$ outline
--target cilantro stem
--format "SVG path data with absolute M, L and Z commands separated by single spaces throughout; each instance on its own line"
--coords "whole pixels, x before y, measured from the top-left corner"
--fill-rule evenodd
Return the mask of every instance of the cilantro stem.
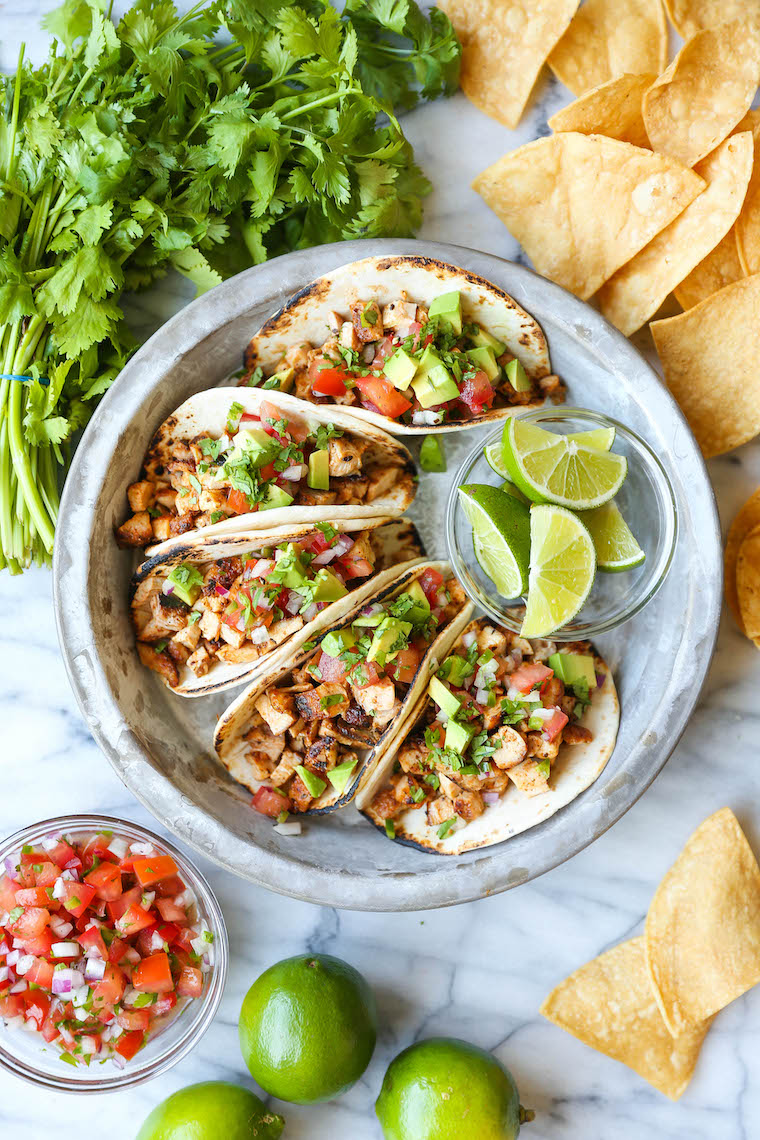
M 337 102 L 345 96 L 352 94 L 359 93 L 361 89 L 357 87 L 352 86 L 341 90 L 330 93 L 318 99 L 302 104 L 281 116 L 281 121 L 285 122 L 315 108 Z

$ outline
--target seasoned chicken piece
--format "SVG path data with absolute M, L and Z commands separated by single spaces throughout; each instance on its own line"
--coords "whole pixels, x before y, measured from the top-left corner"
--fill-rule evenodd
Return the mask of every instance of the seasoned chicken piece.
M 171 518 L 167 515 L 163 515 L 152 519 L 152 533 L 153 539 L 157 542 L 162 542 L 167 540 L 171 535 Z
M 335 505 L 355 505 L 364 503 L 369 485 L 369 479 L 361 474 L 331 479 L 331 486 L 336 495 Z
M 311 345 L 307 342 L 302 342 L 292 346 L 286 351 L 278 371 L 283 370 L 283 364 L 296 370 L 301 370 L 308 367 L 312 350 Z
M 322 715 L 322 711 L 318 694 L 316 688 L 311 690 L 297 694 L 295 698 L 295 705 L 299 715 L 307 722 L 311 722 L 320 719 Z
M 374 565 L 376 558 L 372 542 L 370 531 L 361 531 L 350 550 L 349 555 L 351 560 L 365 559 L 372 565 Z
M 469 822 L 479 817 L 484 811 L 484 802 L 479 791 L 466 791 L 462 790 L 453 801 L 453 805 L 456 813 L 459 817 Z
M 551 761 L 555 759 L 558 754 L 561 741 L 561 734 L 553 741 L 544 740 L 542 734 L 538 732 L 529 732 L 527 735 L 527 757 L 536 757 L 540 760 L 547 759 Z
M 139 481 L 129 486 L 127 492 L 130 509 L 134 513 L 146 511 L 153 504 L 155 492 L 155 486 L 151 481 Z
M 283 701 L 280 695 L 273 699 L 276 690 L 269 689 L 255 701 L 255 707 L 269 727 L 272 733 L 276 735 L 283 733 L 293 725 L 297 718 L 292 705 L 292 697 L 290 702 Z
M 409 327 L 416 319 L 416 304 L 408 301 L 404 298 L 391 302 L 383 308 L 382 317 L 384 329 L 393 329 L 404 338 L 409 334 Z
M 404 743 L 397 754 L 396 758 L 405 772 L 417 775 L 421 775 L 430 770 L 425 763 L 428 757 L 429 751 L 421 738 L 411 737 Z
M 322 715 L 326 718 L 334 718 L 342 715 L 349 709 L 350 699 L 346 687 L 338 682 L 324 682 L 318 686 L 315 692 L 318 696 Z
M 564 402 L 566 395 L 566 389 L 562 380 L 557 375 L 549 375 L 538 380 L 538 385 L 541 392 L 544 396 L 549 396 L 553 403 L 560 403 Z
M 162 581 L 158 576 L 150 575 L 141 581 L 136 588 L 132 601 L 133 608 L 137 608 L 149 604 L 150 600 L 153 595 L 162 593 Z
M 564 684 L 558 677 L 554 676 L 547 681 L 544 686 L 541 694 L 543 707 L 549 708 L 559 706 L 564 694 Z
M 416 781 L 405 774 L 404 774 L 394 780 L 394 795 L 399 804 L 414 809 L 421 808 L 425 803 L 425 798 L 420 796 L 419 792 L 421 787 Z
M 248 663 L 258 660 L 262 653 L 266 649 L 266 645 L 255 645 L 249 642 L 246 642 L 238 648 L 234 648 L 225 644 L 220 647 L 217 651 L 219 657 L 226 662 L 230 664 Z
M 294 615 L 296 616 L 284 618 L 279 621 L 275 622 L 270 626 L 268 631 L 270 640 L 276 645 L 281 643 L 293 634 L 302 628 L 305 623 L 303 618 L 299 615 Z
M 284 734 L 272 735 L 263 722 L 251 727 L 244 735 L 244 740 L 256 751 L 266 754 L 273 763 L 277 763 L 285 748 L 286 743 Z
M 362 346 L 352 322 L 346 321 L 341 323 L 339 330 L 339 341 L 341 346 L 357 352 Z
M 151 618 L 142 630 L 141 639 L 147 641 L 155 641 L 184 628 L 187 623 L 187 610 L 176 607 L 172 607 L 166 603 L 162 594 L 158 593 L 153 595 L 150 600 Z
M 489 624 L 476 627 L 476 638 L 478 648 L 481 654 L 489 650 L 495 657 L 500 658 L 504 656 L 506 649 L 506 637 L 504 633 Z
M 577 702 L 576 697 L 566 691 L 560 702 L 560 709 L 569 717 L 571 717 L 574 711 Z
M 593 733 L 587 728 L 579 724 L 569 723 L 563 729 L 561 735 L 562 741 L 569 745 L 574 745 L 582 743 L 587 743 L 593 741 Z
M 172 687 L 176 686 L 180 680 L 176 664 L 170 656 L 164 653 L 159 653 L 150 645 L 138 640 L 137 645 L 138 653 L 142 664 L 157 673 Z
M 191 513 L 183 515 L 179 515 L 170 519 L 170 534 L 172 537 L 187 533 L 195 528 L 195 516 Z
M 205 638 L 210 641 L 215 641 L 219 639 L 221 630 L 221 622 L 219 616 L 210 609 L 205 609 L 199 623 L 200 631 Z
M 189 624 L 176 633 L 172 641 L 177 644 L 182 645 L 192 652 L 196 649 L 200 639 L 201 633 L 198 622 L 194 622 Z
M 427 821 L 431 826 L 435 827 L 439 826 L 448 819 L 454 818 L 457 814 L 455 810 L 453 802 L 444 795 L 435 799 L 428 801 L 427 808 Z
M 245 632 L 236 628 L 220 622 L 219 632 L 222 639 L 235 649 L 239 649 L 243 644 L 246 638 Z
M 502 716 L 500 696 L 498 694 L 494 705 L 483 708 L 483 729 L 489 734 L 500 725 Z
M 208 512 L 213 512 L 225 507 L 227 495 L 226 490 L 215 486 L 211 484 L 208 476 L 202 477 L 202 488 L 198 498 L 198 506 L 201 511 Z
M 136 513 L 116 530 L 116 540 L 119 545 L 125 547 L 141 547 L 151 544 L 153 537 L 153 533 L 151 517 L 147 510 Z
M 166 486 L 161 486 L 156 492 L 156 504 L 165 509 L 171 511 L 175 511 L 176 497 L 176 492 L 173 488 Z
M 199 677 L 203 676 L 208 672 L 211 662 L 211 655 L 208 648 L 201 643 L 185 664 Z
M 298 504 L 302 506 L 310 506 L 333 505 L 336 499 L 336 492 L 332 491 L 316 490 L 310 488 L 308 489 L 300 489 L 298 493 Z
M 491 743 L 497 744 L 497 751 L 489 758 L 501 769 L 506 770 L 523 761 L 527 753 L 526 741 L 513 727 L 503 724 L 490 739 Z
M 391 466 L 377 466 L 373 467 L 368 473 L 369 481 L 365 500 L 369 503 L 388 492 L 398 480 L 399 473 L 397 467 Z
M 523 793 L 529 796 L 539 795 L 549 790 L 548 779 L 539 770 L 538 761 L 527 759 L 509 770 L 508 776 Z
M 298 753 L 286 747 L 281 755 L 279 762 L 271 774 L 269 778 L 273 786 L 278 787 L 286 783 L 295 773 L 296 767 L 301 764 L 302 758 Z
M 359 300 L 351 305 L 352 322 L 358 338 L 360 342 L 365 343 L 377 341 L 383 338 L 383 321 L 380 309 L 376 301 L 366 302 Z
M 441 779 L 441 786 L 443 789 L 443 780 L 447 778 L 449 783 L 454 785 L 452 797 L 462 789 L 469 791 L 480 791 L 482 787 L 483 783 L 479 775 L 468 774 L 437 764 L 436 769 Z
M 307 811 L 313 801 L 313 797 L 299 775 L 295 775 L 288 787 L 287 792 L 292 804 L 294 813 L 299 813 Z
M 272 771 L 274 762 L 270 756 L 265 752 L 255 749 L 251 749 L 246 755 L 246 760 L 249 766 L 251 774 L 255 780 L 260 781 L 268 780 Z
M 453 801 L 461 792 L 461 788 L 452 778 L 448 776 L 439 768 L 440 791 L 449 799 Z
M 393 789 L 384 789 L 375 796 L 371 806 L 373 811 L 383 820 L 390 819 L 402 809 L 403 805 L 397 800 Z
M 296 374 L 294 382 L 293 394 L 300 399 L 307 400 L 311 399 L 311 381 L 306 370 Z
M 324 778 L 326 773 L 336 766 L 338 758 L 338 745 L 335 740 L 327 737 L 318 737 L 308 749 L 303 762 L 305 767 L 321 778 Z
M 178 493 L 175 502 L 175 506 L 178 514 L 182 516 L 199 510 L 197 492 L 191 481 L 193 479 L 198 482 L 197 477 L 191 472 L 184 469 L 179 477 L 173 476 L 173 483 Z
M 382 715 L 392 711 L 396 703 L 395 685 L 389 677 L 384 677 L 379 680 L 362 688 L 356 688 L 352 686 L 355 700 L 365 712 L 375 717 L 375 723 L 379 723 L 382 719 Z
M 342 477 L 360 473 L 362 465 L 361 459 L 364 446 L 359 440 L 355 440 L 344 437 L 339 437 L 328 440 L 329 472 L 330 477 Z
M 496 792 L 500 795 L 504 793 L 509 783 L 508 773 L 499 769 L 496 765 L 490 764 L 490 774 L 481 781 L 481 787 L 482 791 L 489 791 Z

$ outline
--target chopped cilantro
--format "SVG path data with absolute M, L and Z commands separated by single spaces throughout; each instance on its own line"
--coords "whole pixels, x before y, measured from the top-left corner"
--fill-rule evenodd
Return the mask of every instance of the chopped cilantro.
M 440 839 L 444 839 L 452 829 L 456 821 L 456 816 L 452 816 L 444 821 L 437 829 L 437 834 Z
M 384 824 L 386 835 L 391 838 L 395 838 L 395 825 L 392 819 L 386 819 Z
M 203 454 L 209 456 L 214 460 L 218 458 L 223 446 L 223 442 L 221 439 L 215 440 L 208 437 L 199 440 L 199 445 Z
M 537 770 L 541 775 L 544 778 L 548 780 L 550 773 L 550 762 L 547 758 L 537 762 Z
M 238 429 L 244 409 L 240 402 L 234 401 L 230 406 L 226 426 L 226 430 L 229 435 L 234 435 Z
M 344 700 L 343 694 L 339 693 L 333 693 L 320 698 L 320 705 L 321 709 L 326 710 L 340 703 Z
M 200 610 L 191 610 L 188 616 L 188 624 L 194 624 L 200 620 L 202 616 Z
M 24 912 L 24 908 L 20 906 L 16 906 L 9 912 L 8 919 L 9 923 L 15 922 L 22 916 Z
M 210 517 L 211 523 L 214 524 L 220 521 L 225 517 L 224 512 L 219 510 L 214 510 L 216 511 L 211 512 Z

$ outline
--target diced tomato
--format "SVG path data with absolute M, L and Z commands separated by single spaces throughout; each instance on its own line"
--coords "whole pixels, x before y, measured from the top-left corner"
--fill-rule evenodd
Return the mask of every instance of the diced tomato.
M 113 922 L 120 918 L 132 904 L 139 903 L 142 897 L 142 890 L 138 887 L 134 887 L 123 893 L 117 900 L 107 902 L 106 907 L 107 912 Z
M 35 956 L 44 957 L 50 954 L 53 942 L 60 940 L 55 937 L 48 926 L 36 938 L 23 939 L 23 944 L 24 952 Z
M 124 1009 L 116 1015 L 116 1023 L 123 1029 L 129 1031 L 139 1031 L 144 1033 L 148 1030 L 151 1017 L 150 1009 L 146 1008 L 140 1009 Z
M 44 958 L 37 958 L 33 965 L 26 973 L 25 978 L 28 982 L 44 989 L 50 990 L 52 985 L 54 970 L 53 964 L 44 960 Z
M 16 893 L 20 889 L 18 884 L 7 875 L 3 875 L 0 879 L 0 911 L 9 912 L 16 906 Z
M 95 896 L 95 888 L 83 882 L 74 882 L 64 879 L 63 886 L 62 903 L 66 910 L 76 917 L 83 915 Z
M 111 862 L 104 862 L 86 873 L 86 882 L 95 889 L 95 893 L 98 898 L 107 901 L 112 901 L 120 897 L 122 893 L 122 873 L 119 867 Z
M 353 667 L 351 673 L 351 684 L 356 688 L 362 689 L 378 682 L 383 674 L 378 669 L 374 662 L 362 660 Z
M 195 953 L 192 946 L 192 942 L 198 937 L 198 932 L 190 927 L 183 927 L 180 931 L 178 936 L 172 948 L 174 954 L 179 958 L 183 965 L 191 965 L 192 963 L 188 956 Z
M 108 964 L 105 969 L 104 977 L 94 988 L 92 992 L 93 1008 L 96 1011 L 103 1009 L 112 1009 L 115 1004 L 121 1000 L 126 987 L 126 979 L 124 974 L 116 965 Z
M 194 967 L 186 966 L 182 968 L 176 987 L 178 995 L 194 998 L 201 996 L 203 987 L 203 976 L 201 970 Z
M 158 993 L 170 992 L 174 987 L 168 955 L 165 951 L 160 951 L 144 959 L 134 970 L 132 974 L 132 984 L 134 988 L 143 991 Z
M 144 1033 L 140 1031 L 134 1031 L 122 1035 L 117 1041 L 115 1047 L 116 1051 L 127 1060 L 132 1059 L 143 1043 L 144 1037 Z
M 169 898 L 173 898 L 182 893 L 185 889 L 185 883 L 177 876 L 172 876 L 157 883 L 154 888 L 156 893 L 159 897 Z
M 246 423 L 250 425 L 260 422 L 260 418 L 258 414 L 243 412 L 240 418 L 240 423 Z
M 161 995 L 151 1008 L 154 1017 L 159 1017 L 169 1012 L 177 1003 L 177 996 L 175 992 L 165 994 Z
M 495 397 L 495 391 L 485 371 L 479 370 L 474 376 L 465 379 L 460 390 L 460 399 L 473 414 L 480 414 L 484 409 L 491 406 Z
M 385 665 L 385 673 L 397 682 L 404 684 L 410 684 L 413 679 L 421 658 L 421 653 L 419 649 L 411 645 L 398 652 L 394 658 Z
M 107 952 L 107 960 L 117 965 L 124 957 L 129 948 L 129 944 L 121 938 L 116 937 L 112 940 Z
M 314 554 L 319 554 L 330 547 L 332 540 L 328 539 L 322 531 L 317 531 L 314 535 L 310 536 L 308 540 L 302 543 L 303 549 Z
M 244 514 L 249 513 L 257 509 L 257 505 L 251 506 L 247 496 L 243 492 L 231 487 L 227 490 L 226 503 L 227 507 L 235 514 Z
M 164 922 L 182 925 L 186 925 L 188 921 L 186 911 L 172 900 L 168 899 L 156 899 L 155 904 Z
M 52 887 L 57 879 L 60 875 L 60 868 L 50 861 L 45 861 L 40 864 L 34 864 L 40 867 L 39 871 L 35 872 L 35 886 L 42 888 Z
M 148 957 L 155 951 L 159 949 L 163 949 L 163 940 L 159 941 L 153 942 L 154 934 L 158 934 L 158 928 L 154 926 L 141 930 L 137 937 L 136 948 L 139 953 L 142 957 Z
M 178 869 L 174 859 L 167 855 L 159 855 L 134 861 L 134 872 L 141 886 L 146 887 L 177 873 Z
M 24 1001 L 26 1019 L 36 1021 L 38 1030 L 47 1017 L 51 1006 L 51 997 L 40 989 L 26 991 L 22 996 Z
M 550 742 L 556 739 L 556 738 L 568 722 L 568 717 L 560 708 L 554 708 L 553 715 L 550 719 L 544 721 L 543 732 L 548 738 Z
M 265 430 L 273 434 L 277 434 L 269 421 L 276 421 L 287 420 L 287 417 L 276 404 L 268 400 L 262 400 L 259 406 L 259 417 Z
M 345 555 L 336 560 L 336 564 L 340 567 L 346 579 L 350 580 L 356 578 L 367 577 L 372 573 L 374 568 L 372 563 L 367 559 L 360 555 L 354 555 L 351 549 Z
M 346 674 L 346 665 L 337 657 L 331 657 L 322 650 L 318 663 L 318 668 L 323 681 L 344 681 Z
M 117 930 L 126 937 L 131 937 L 137 934 L 141 930 L 156 923 L 156 917 L 134 902 L 115 923 Z
M 438 601 L 438 592 L 443 585 L 444 581 L 443 575 L 438 571 L 433 568 L 426 568 L 419 577 L 418 582 L 423 591 L 428 602 L 432 606 L 436 605 Z
M 327 367 L 319 371 L 311 386 L 312 394 L 319 396 L 326 396 L 341 397 L 345 395 L 347 388 L 346 382 L 347 376 L 345 371 L 338 369 Z
M 397 419 L 412 407 L 412 403 L 389 381 L 383 376 L 370 376 L 364 377 L 356 376 L 355 382 L 364 400 L 370 401 L 377 407 L 381 414 L 393 419 Z
M 375 354 L 372 360 L 371 367 L 374 369 L 380 370 L 387 359 L 396 351 L 396 347 L 393 343 L 393 337 L 390 335 L 385 335 L 380 341 L 376 342 L 375 349 Z
M 46 928 L 50 918 L 50 912 L 45 908 L 31 907 L 24 910 L 21 915 L 8 925 L 8 929 L 17 939 L 34 939 L 39 937 Z
M 26 907 L 46 907 L 51 901 L 47 893 L 43 888 L 33 887 L 29 888 L 22 888 L 16 892 L 16 905 L 20 905 Z
M 0 1016 L 7 1020 L 19 1016 L 23 1015 L 25 1007 L 22 994 L 12 994 L 4 997 L 0 997 Z
M 553 675 L 553 670 L 541 663 L 525 663 L 519 666 L 507 679 L 509 686 L 514 687 L 524 694 L 529 693 L 535 686 L 540 685 Z
M 82 933 L 77 939 L 80 945 L 85 950 L 91 949 L 96 951 L 98 956 L 105 960 L 109 957 L 108 951 L 99 926 L 91 926 Z
M 57 843 L 55 847 L 46 852 L 46 858 L 60 868 L 65 868 L 70 861 L 78 857 L 73 847 L 63 840 Z
M 51 1043 L 57 1039 L 59 1035 L 59 1030 L 53 1018 L 49 1013 L 45 1020 L 40 1028 L 42 1036 L 46 1043 Z
M 273 788 L 262 786 L 257 791 L 252 798 L 251 805 L 260 814 L 275 818 L 283 811 L 288 812 L 293 808 L 289 798 Z
M 109 845 L 112 837 L 99 833 L 91 838 L 83 849 L 81 855 L 82 862 L 84 867 L 89 869 L 96 860 L 114 862 L 114 857 L 109 850 Z

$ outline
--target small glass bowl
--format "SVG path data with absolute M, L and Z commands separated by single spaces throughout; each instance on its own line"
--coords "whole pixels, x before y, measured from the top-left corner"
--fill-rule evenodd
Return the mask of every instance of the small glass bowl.
M 69 815 L 43 821 L 19 831 L 0 843 L 0 872 L 7 856 L 17 853 L 24 845 L 37 843 L 52 831 L 80 837 L 107 830 L 130 842 L 149 842 L 175 859 L 180 876 L 195 895 L 199 922 L 203 920 L 214 935 L 212 968 L 204 977 L 204 991 L 201 997 L 191 1000 L 166 1020 L 165 1024 L 121 1070 L 109 1059 L 101 1065 L 96 1056 L 90 1066 L 72 1066 L 60 1060 L 60 1047 L 45 1044 L 40 1034 L 19 1029 L 9 1029 L 0 1017 L 0 1067 L 38 1086 L 61 1092 L 102 1093 L 129 1088 L 164 1073 L 190 1052 L 208 1028 L 219 1006 L 227 975 L 229 955 L 228 937 L 221 909 L 205 878 L 171 842 L 136 824 L 108 816 L 94 815 Z
M 544 408 L 522 414 L 521 418 L 561 434 L 612 426 L 617 431 L 612 451 L 628 459 L 628 474 L 615 500 L 646 556 L 645 561 L 633 570 L 616 573 L 598 572 L 589 597 L 576 617 L 567 625 L 549 636 L 556 641 L 590 639 L 623 623 L 641 610 L 653 597 L 664 581 L 673 559 L 677 536 L 677 518 L 674 494 L 662 464 L 647 443 L 625 426 L 601 413 L 575 408 Z M 485 459 L 484 447 L 501 439 L 503 422 L 478 443 L 463 461 L 452 484 L 446 511 L 446 534 L 448 554 L 453 570 L 471 599 L 492 617 L 514 632 L 519 632 L 524 614 L 524 600 L 502 598 L 475 558 L 471 526 L 462 508 L 457 489 L 461 484 L 482 483 L 500 487 L 501 480 Z

